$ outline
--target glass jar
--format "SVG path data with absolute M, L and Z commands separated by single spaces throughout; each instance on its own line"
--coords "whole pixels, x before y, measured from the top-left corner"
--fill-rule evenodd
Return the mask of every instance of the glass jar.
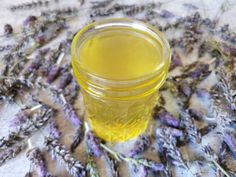
M 86 26 L 76 34 L 73 40 L 71 48 L 72 64 L 74 75 L 78 83 L 80 84 L 88 120 L 93 130 L 99 137 L 108 141 L 124 141 L 137 136 L 145 131 L 152 116 L 152 111 L 158 100 L 159 95 L 158 90 L 162 85 L 167 75 L 170 62 L 170 48 L 168 43 L 162 33 L 155 28 L 144 23 L 136 20 L 121 18 L 123 19 L 109 19 L 95 22 Z

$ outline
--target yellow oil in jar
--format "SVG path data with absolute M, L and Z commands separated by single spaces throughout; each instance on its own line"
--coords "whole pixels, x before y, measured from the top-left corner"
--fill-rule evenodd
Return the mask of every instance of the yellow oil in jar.
M 80 84 L 80 75 L 76 67 L 80 65 L 86 72 L 91 73 L 97 77 L 114 81 L 127 81 L 137 79 L 145 76 L 153 72 L 159 68 L 162 62 L 161 57 L 161 51 L 163 46 L 156 40 L 155 40 L 147 33 L 134 29 L 122 29 L 116 28 L 116 29 L 100 31 L 99 33 L 90 36 L 85 39 L 78 49 L 79 59 L 72 56 L 72 64 L 75 76 Z M 123 141 L 137 136 L 145 130 L 151 117 L 152 110 L 158 99 L 158 94 L 157 90 L 143 96 L 138 95 L 126 100 L 118 99 L 119 95 L 114 99 L 111 97 L 107 98 L 94 96 L 87 92 L 88 87 L 84 87 L 82 91 L 88 119 L 93 130 L 99 137 L 109 141 Z M 154 78 L 156 82 L 161 84 L 165 77 L 168 70 L 168 64 L 160 72 L 160 78 Z M 104 85 L 104 90 L 107 90 L 106 85 Z M 110 87 L 108 91 L 114 91 Z M 89 79 L 84 82 L 90 82 Z M 148 82 L 152 82 L 150 79 Z

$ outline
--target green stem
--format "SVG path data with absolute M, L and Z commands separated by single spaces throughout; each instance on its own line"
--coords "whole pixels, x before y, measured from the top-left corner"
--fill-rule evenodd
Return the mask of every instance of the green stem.
M 212 160 L 212 161 L 217 168 L 221 170 L 221 171 L 225 176 L 229 177 L 231 176 L 227 173 L 229 172 L 227 172 L 214 160 Z

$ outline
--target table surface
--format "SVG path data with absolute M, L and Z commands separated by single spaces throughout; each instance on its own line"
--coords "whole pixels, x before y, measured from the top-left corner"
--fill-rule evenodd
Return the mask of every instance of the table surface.
M 78 0 L 69 0 L 65 1 L 61 0 L 56 4 L 49 4 L 49 7 L 38 8 L 33 10 L 18 11 L 12 12 L 8 9 L 11 5 L 15 5 L 24 2 L 32 2 L 27 0 L 1 0 L 0 11 L 0 30 L 7 23 L 12 24 L 15 32 L 20 31 L 20 26 L 25 18 L 29 15 L 39 15 L 41 10 L 69 7 L 79 6 Z M 183 6 L 183 3 L 192 4 L 200 8 L 198 10 L 203 17 L 215 18 L 219 13 L 219 9 L 226 0 L 162 0 L 158 2 L 164 2 L 161 9 L 167 9 L 172 12 L 178 17 L 185 16 L 193 13 L 193 11 Z M 30 168 L 30 164 L 25 155 L 26 150 L 15 158 L 11 160 L 4 165 L 0 167 L 0 177 L 23 177 Z M 14 104 L 11 105 L 3 104 L 0 110 L 0 135 L 2 136 L 8 133 L 9 129 L 8 128 L 10 120 L 15 114 L 19 110 L 19 106 Z M 235 32 L 236 26 L 236 22 L 234 18 L 236 17 L 236 0 L 227 0 L 232 6 L 225 13 L 221 14 L 219 24 L 230 24 L 230 28 Z M 80 29 L 89 19 L 88 11 L 89 11 L 90 0 L 86 0 L 82 11 L 81 9 L 78 18 L 71 21 L 72 29 Z M 74 131 L 67 122 L 62 119 L 58 118 L 60 121 L 59 129 L 63 130 L 62 142 L 67 145 L 70 143 Z M 65 176 L 69 176 L 64 168 L 60 168 L 60 165 L 52 161 L 46 156 L 49 168 L 52 173 L 60 177 Z M 42 143 L 43 141 L 43 137 L 41 133 L 36 133 L 31 137 L 32 147 L 39 147 L 45 150 Z M 117 144 L 113 147 L 118 151 L 125 152 L 130 148 L 134 141 L 134 140 L 128 141 L 130 142 Z M 116 2 L 127 4 L 135 3 L 136 4 L 150 2 L 157 2 L 156 0 L 120 0 Z M 205 138 L 203 143 L 208 143 L 215 147 L 219 145 L 215 139 L 214 135 L 208 135 L 210 136 Z M 190 157 L 192 152 L 194 152 L 194 146 L 187 147 L 181 149 L 185 157 Z M 122 164 L 122 176 L 128 177 L 133 175 L 129 173 L 128 167 Z M 76 157 L 83 159 L 84 155 L 82 148 L 80 146 L 75 153 Z M 192 176 L 185 171 L 178 169 L 176 172 L 176 176 Z M 66 34 L 63 33 L 55 40 L 48 44 L 48 46 L 54 46 Z M 110 176 L 106 172 L 106 168 L 99 164 L 100 170 L 102 176 Z M 83 106 L 80 101 L 78 104 L 79 114 L 84 114 Z M 211 172 L 207 172 L 202 176 L 211 176 Z M 236 169 L 236 164 L 232 163 L 232 168 Z M 116 17 L 121 17 L 121 15 L 117 13 Z M 151 156 L 152 154 L 147 152 L 147 156 Z M 202 167 L 207 169 L 210 167 Z M 190 60 L 186 61 L 187 64 Z

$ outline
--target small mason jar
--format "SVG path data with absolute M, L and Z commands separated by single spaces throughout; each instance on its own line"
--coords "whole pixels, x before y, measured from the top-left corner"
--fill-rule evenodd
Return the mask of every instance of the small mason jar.
M 133 138 L 145 131 L 152 116 L 152 111 L 158 100 L 159 95 L 158 90 L 164 82 L 167 74 L 170 62 L 170 48 L 168 42 L 160 31 L 153 27 L 142 22 L 130 19 L 120 18 L 122 19 L 108 19 L 92 23 L 86 26 L 76 34 L 72 42 L 71 50 L 72 64 L 74 75 L 77 81 L 80 85 L 87 116 L 88 120 L 93 131 L 101 138 L 107 141 L 120 142 Z

